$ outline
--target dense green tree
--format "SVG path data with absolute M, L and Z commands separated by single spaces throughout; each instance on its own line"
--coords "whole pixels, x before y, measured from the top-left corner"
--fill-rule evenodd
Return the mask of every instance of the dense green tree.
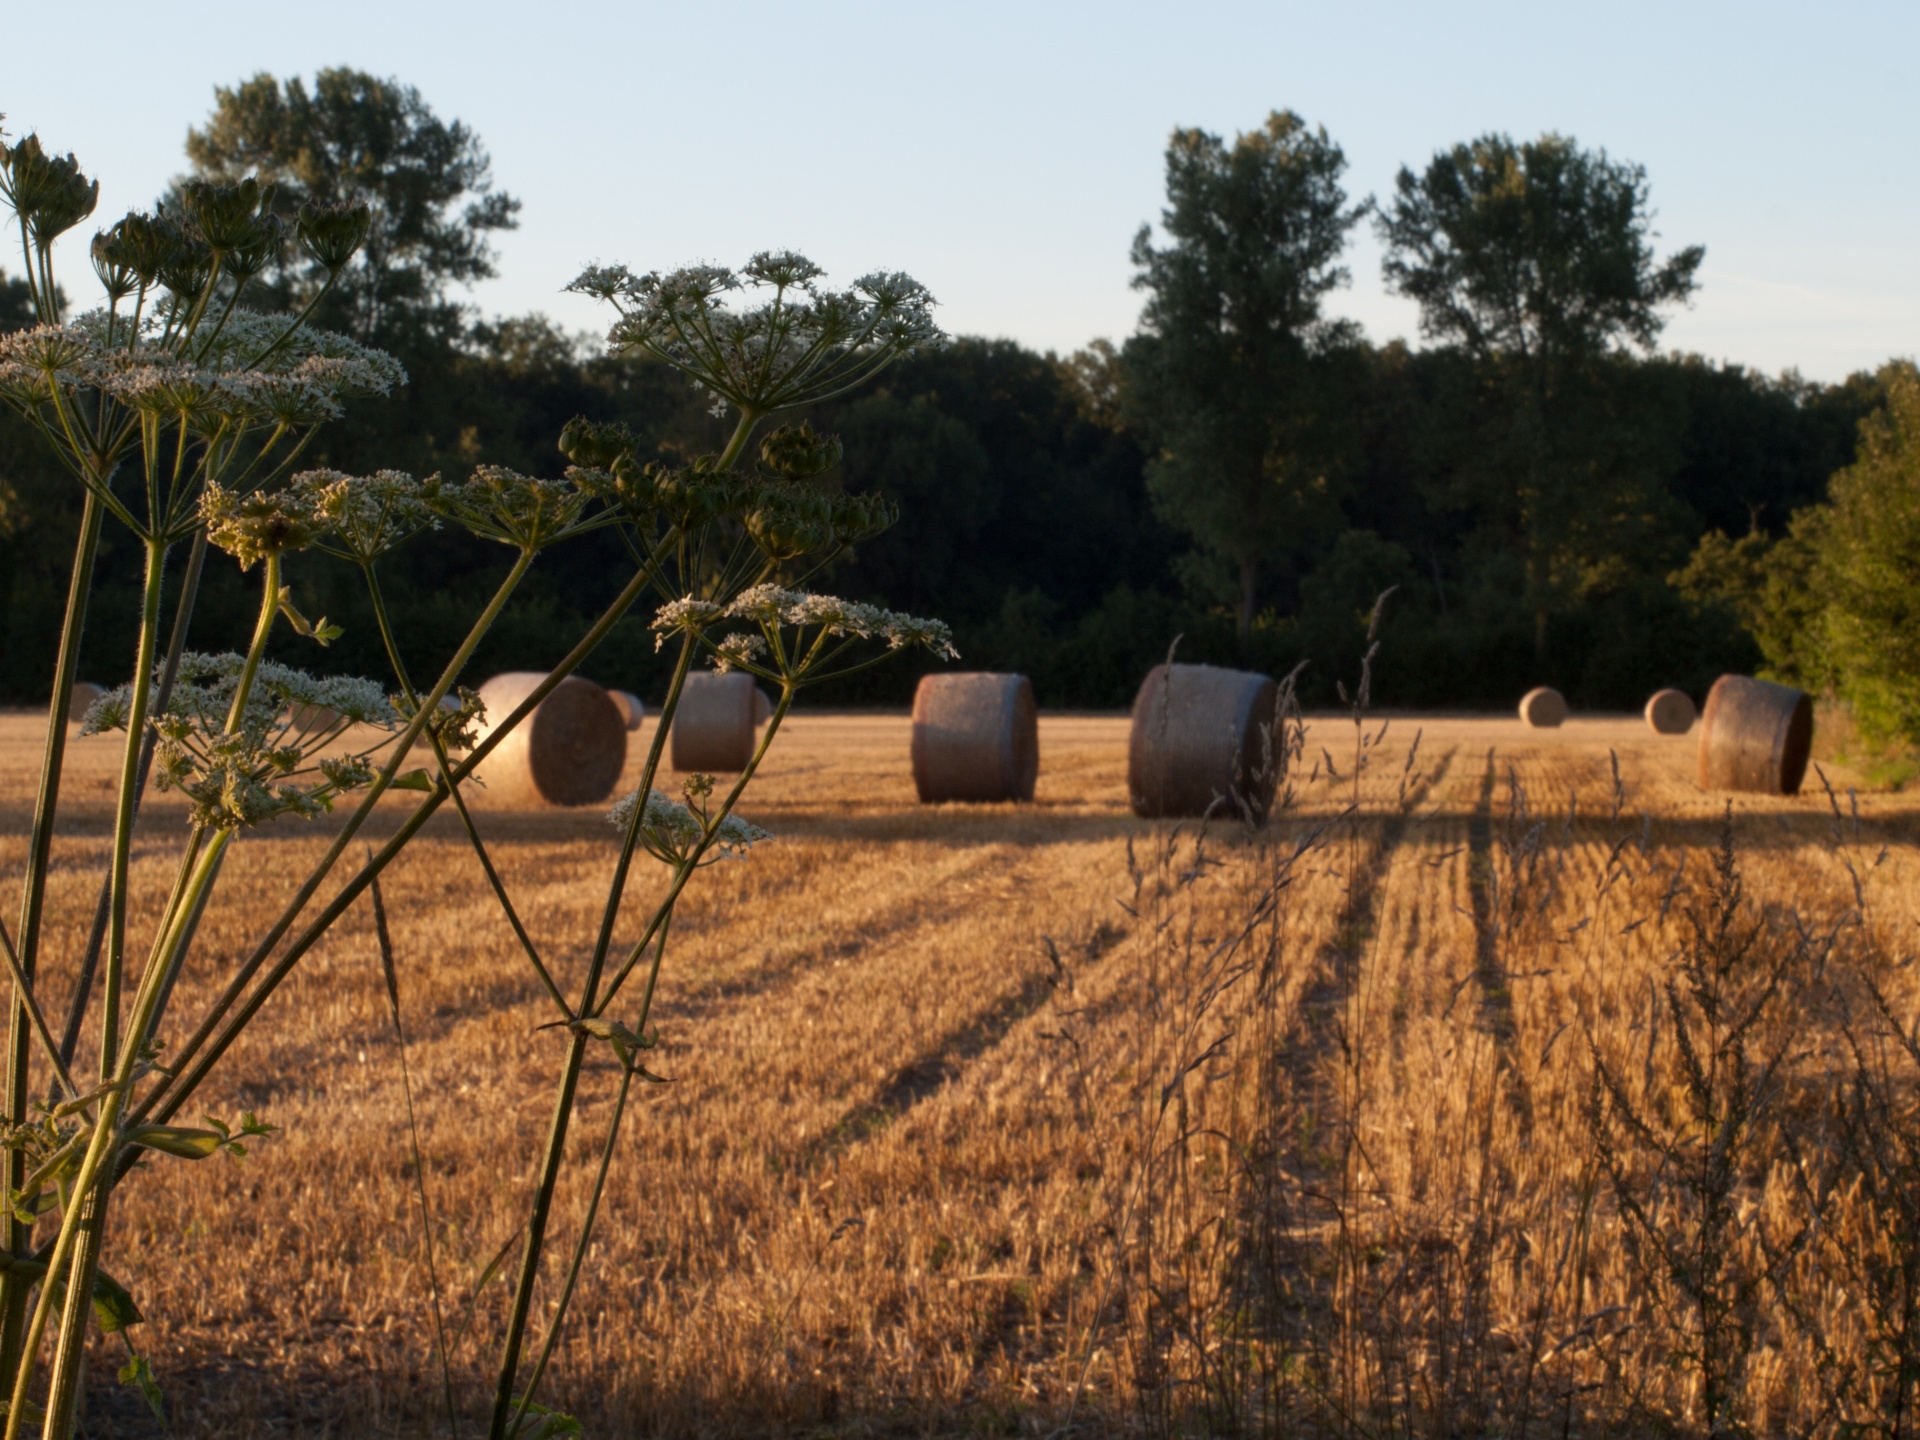
M 320 321 L 371 342 L 407 349 L 422 330 L 443 338 L 459 333 L 461 311 L 449 289 L 494 275 L 491 236 L 515 225 L 519 201 L 493 189 L 489 155 L 465 124 L 440 120 L 415 88 L 352 69 L 335 68 L 318 71 L 311 91 L 299 76 L 282 82 L 264 72 L 230 89 L 217 87 L 214 111 L 203 127 L 188 131 L 187 153 L 196 177 L 230 183 L 251 175 L 277 184 L 279 209 L 290 213 L 303 204 L 366 203 L 374 216 L 365 245 L 324 303 Z M 283 305 L 300 305 L 321 287 L 326 272 L 290 243 L 267 279 Z
M 1231 596 L 1243 646 L 1260 607 L 1262 568 L 1301 551 L 1335 516 L 1327 475 L 1341 436 L 1337 417 L 1341 381 L 1348 373 L 1331 358 L 1357 340 L 1357 327 L 1322 315 L 1322 299 L 1348 277 L 1338 260 L 1361 208 L 1349 206 L 1340 181 L 1346 157 L 1327 135 L 1288 110 L 1229 143 L 1200 129 L 1175 131 L 1166 153 L 1167 203 L 1161 222 L 1170 243 L 1156 247 L 1146 226 L 1134 240 L 1135 285 L 1147 293 L 1139 334 L 1126 348 L 1125 411 L 1153 452 L 1147 480 L 1160 511 L 1199 547 L 1189 573 Z
M 1510 535 L 1525 557 L 1524 602 L 1532 617 L 1536 660 L 1547 657 L 1549 616 L 1556 607 L 1584 599 L 1597 574 L 1610 567 L 1622 518 L 1636 535 L 1669 494 L 1637 411 L 1616 425 L 1618 389 L 1635 384 L 1634 372 L 1609 363 L 1626 351 L 1652 349 L 1663 325 L 1661 309 L 1690 295 L 1704 252 L 1695 245 L 1657 262 L 1645 171 L 1551 134 L 1525 144 L 1494 134 L 1438 153 L 1422 173 L 1403 168 L 1378 222 L 1387 253 L 1383 268 L 1390 288 L 1418 302 L 1426 337 L 1462 349 L 1476 361 L 1496 421 L 1478 439 L 1473 463 L 1459 468 L 1467 499 Z
M 1729 609 L 1756 636 L 1776 676 L 1844 698 L 1866 736 L 1877 742 L 1920 742 L 1920 371 L 1910 362 L 1895 362 L 1874 377 L 1884 403 L 1859 422 L 1857 457 L 1831 477 L 1826 502 L 1796 511 L 1785 535 L 1775 540 L 1757 530 L 1736 541 L 1717 531 L 1706 536 L 1676 582 L 1697 600 Z

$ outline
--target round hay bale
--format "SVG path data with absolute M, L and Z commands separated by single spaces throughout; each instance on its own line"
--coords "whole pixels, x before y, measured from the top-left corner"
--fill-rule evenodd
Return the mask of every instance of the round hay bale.
M 1744 676 L 1722 675 L 1712 687 L 1703 710 L 1697 779 L 1702 789 L 1740 791 L 1784 796 L 1798 794 L 1809 759 L 1813 732 L 1811 697 L 1798 689 Z
M 1564 697 L 1555 689 L 1542 686 L 1529 691 L 1521 700 L 1518 707 L 1519 718 L 1528 726 L 1534 728 L 1557 728 L 1567 719 L 1569 711 Z
M 1250 813 L 1257 820 L 1264 820 L 1278 778 L 1279 758 L 1274 752 L 1272 731 L 1277 694 L 1275 683 L 1265 675 L 1203 665 L 1163 664 L 1149 672 L 1134 702 L 1129 744 L 1128 785 L 1133 812 L 1143 818 Z
M 714 773 L 744 771 L 754 752 L 758 701 L 763 699 L 750 674 L 732 670 L 726 673 L 696 672 L 687 675 L 671 728 L 671 759 L 674 770 Z
M 604 801 L 612 792 L 626 760 L 627 730 L 619 709 L 602 688 L 576 675 L 562 680 L 486 759 L 478 772 L 492 798 L 515 805 L 583 805 Z M 506 672 L 487 681 L 478 691 L 487 711 L 477 730 L 481 742 L 547 677 L 541 672 Z
M 645 712 L 644 704 L 635 694 L 622 690 L 609 690 L 607 694 L 621 712 L 626 729 L 631 732 L 639 729 L 643 723 Z
M 1655 733 L 1665 735 L 1684 735 L 1691 729 L 1698 715 L 1697 709 L 1689 696 L 1684 691 L 1668 688 L 1656 692 L 1648 701 L 1644 711 L 1645 722 Z
M 68 723 L 77 725 L 81 723 L 90 707 L 107 693 L 106 689 L 98 684 L 83 681 L 75 683 L 69 692 L 66 714 Z
M 1039 760 L 1036 707 L 1030 682 L 1026 676 L 977 672 L 927 675 L 919 682 L 913 703 L 911 753 L 916 791 L 922 804 L 949 801 L 1032 801 Z
M 288 708 L 285 717 L 298 733 L 308 735 L 322 731 L 337 723 L 340 718 L 339 713 L 328 707 L 311 704 L 296 704 Z
M 762 687 L 755 686 L 753 693 L 753 719 L 756 727 L 763 725 L 771 719 L 774 708 L 772 700 Z

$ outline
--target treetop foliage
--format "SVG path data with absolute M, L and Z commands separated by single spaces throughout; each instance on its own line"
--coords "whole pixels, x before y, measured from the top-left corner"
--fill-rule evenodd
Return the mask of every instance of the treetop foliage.
M 1378 212 L 1377 227 L 1389 251 L 1383 270 L 1390 288 L 1420 304 L 1424 336 L 1487 356 L 1580 357 L 1628 344 L 1651 350 L 1663 325 L 1659 307 L 1684 300 L 1692 293 L 1705 250 L 1696 244 L 1656 263 L 1645 169 L 1579 147 L 1571 138 L 1552 134 L 1517 144 L 1505 135 L 1490 134 L 1439 152 L 1421 174 L 1402 167 L 1390 202 Z
M 1327 135 L 1288 110 L 1228 143 L 1199 129 L 1175 131 L 1166 154 L 1168 205 L 1161 222 L 1171 243 L 1157 248 L 1145 226 L 1134 240 L 1135 285 L 1147 293 L 1139 334 L 1127 348 L 1122 408 L 1155 451 L 1148 482 L 1162 515 L 1197 542 L 1189 573 L 1201 587 L 1234 602 L 1240 639 L 1247 640 L 1259 601 L 1262 569 L 1325 519 L 1332 417 L 1338 413 L 1338 374 L 1320 361 L 1358 340 L 1357 326 L 1322 316 L 1321 299 L 1349 278 L 1339 262 L 1347 235 L 1365 207 L 1349 206 L 1341 181 L 1346 157 Z
M 277 186 L 277 206 L 288 215 L 305 205 L 366 204 L 375 217 L 360 254 L 338 282 L 321 319 L 371 342 L 413 328 L 457 334 L 459 310 L 447 300 L 447 288 L 495 275 L 491 235 L 515 227 L 520 201 L 493 188 L 490 157 L 467 125 L 439 120 L 415 88 L 343 67 L 318 72 L 311 90 L 298 75 L 283 82 L 265 73 L 215 93 L 215 108 L 204 127 L 189 130 L 186 152 L 197 177 L 225 184 L 253 176 Z M 288 244 L 278 255 L 271 280 L 284 306 L 299 307 L 326 281 L 325 267 Z

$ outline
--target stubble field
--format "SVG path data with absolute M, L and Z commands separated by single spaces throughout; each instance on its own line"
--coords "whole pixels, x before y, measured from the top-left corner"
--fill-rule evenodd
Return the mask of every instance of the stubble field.
M 1849 793 L 1843 768 L 1794 799 L 1735 798 L 1731 834 L 1743 899 L 1714 910 L 1725 801 L 1693 786 L 1694 744 L 1619 718 L 1530 733 L 1512 719 L 1320 718 L 1308 724 L 1288 803 L 1261 831 L 1145 825 L 1126 811 L 1124 718 L 1043 718 L 1038 799 L 1024 808 L 915 804 L 904 717 L 798 715 L 741 808 L 778 838 L 701 874 L 675 917 L 656 1019 L 661 1074 L 628 1122 L 548 1397 L 596 1436 L 783 1433 L 1572 1434 L 1725 1428 L 1798 1435 L 1905 1411 L 1920 1327 L 1898 1308 L 1919 1201 L 1899 1198 L 1917 1065 L 1898 1037 L 1914 1018 L 1916 802 Z M 283 1126 L 242 1163 L 155 1161 L 121 1190 L 106 1262 L 151 1318 L 136 1330 L 184 1435 L 447 1434 L 396 1040 L 370 912 L 359 906 L 300 968 L 236 1050 L 200 1108 Z M 465 1433 L 476 1434 L 506 1282 L 475 1287 L 524 1216 L 564 1042 L 457 825 L 436 819 L 385 881 L 439 1281 L 450 1318 L 473 1313 L 452 1361 Z M 529 814 L 489 807 L 474 807 L 524 921 L 566 985 L 589 952 L 617 836 L 599 810 Z M 285 822 L 238 844 L 174 1006 L 203 1007 L 327 841 L 328 825 Z M 89 738 L 70 750 L 45 996 L 60 1013 L 100 885 L 118 746 Z M 0 717 L 0 814 L 9 882 L 21 871 L 41 720 Z M 159 912 L 184 812 L 162 795 L 142 815 L 136 933 Z M 88 1433 L 147 1434 L 143 1406 L 110 1384 L 119 1341 L 99 1345 Z M 580 1158 L 590 1160 L 615 1079 L 611 1058 L 590 1069 Z M 563 1243 L 586 1206 L 584 1163 L 557 1206 Z

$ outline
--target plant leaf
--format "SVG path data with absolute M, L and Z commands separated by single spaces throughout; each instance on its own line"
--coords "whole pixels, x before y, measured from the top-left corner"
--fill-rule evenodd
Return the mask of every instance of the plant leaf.
M 145 1318 L 128 1290 L 119 1282 L 103 1271 L 96 1270 L 91 1297 L 93 1310 L 103 1334 L 115 1334 L 135 1324 L 142 1323 Z
M 218 1132 L 207 1129 L 149 1124 L 144 1124 L 127 1131 L 128 1142 L 186 1159 L 195 1160 L 206 1158 L 221 1148 L 222 1138 Z

